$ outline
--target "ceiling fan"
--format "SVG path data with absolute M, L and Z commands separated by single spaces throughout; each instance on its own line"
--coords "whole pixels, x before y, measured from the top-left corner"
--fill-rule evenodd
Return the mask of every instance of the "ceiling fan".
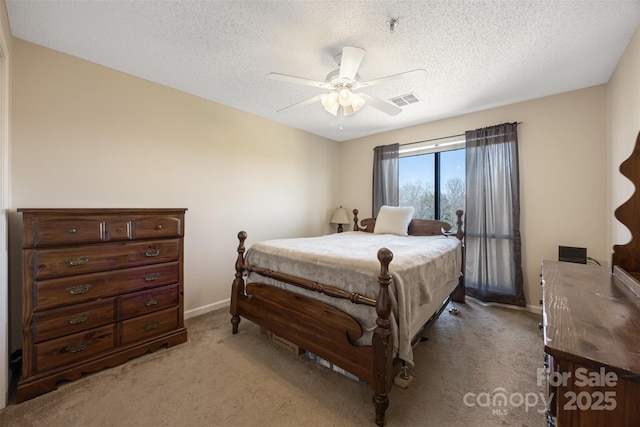
M 348 116 L 358 111 L 366 104 L 392 116 L 396 115 L 403 110 L 393 104 L 360 91 L 360 89 L 393 80 L 397 80 L 427 72 L 423 69 L 418 69 L 391 75 L 364 82 L 360 81 L 358 70 L 364 56 L 365 49 L 347 46 L 342 49 L 342 53 L 336 56 L 339 68 L 330 72 L 324 82 L 278 73 L 269 73 L 266 78 L 293 83 L 307 85 L 324 89 L 328 91 L 306 100 L 290 105 L 279 110 L 281 112 L 301 107 L 320 101 L 326 111 L 333 115 Z

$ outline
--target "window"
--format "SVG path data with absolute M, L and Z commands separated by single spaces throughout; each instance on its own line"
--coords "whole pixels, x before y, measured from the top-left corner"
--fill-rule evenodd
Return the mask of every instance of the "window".
M 465 204 L 465 163 L 464 136 L 427 141 L 415 144 L 409 144 L 400 147 L 399 170 L 399 206 L 413 206 L 415 210 L 415 218 L 443 220 L 452 224 L 454 231 L 456 227 L 456 210 L 460 209 L 464 210 Z

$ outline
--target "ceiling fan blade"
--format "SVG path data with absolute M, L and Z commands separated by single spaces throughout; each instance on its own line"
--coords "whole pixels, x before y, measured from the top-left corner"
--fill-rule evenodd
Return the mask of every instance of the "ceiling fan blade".
M 344 47 L 342 51 L 342 55 L 340 61 L 340 67 L 339 80 L 352 81 L 355 77 L 359 67 L 362 61 L 365 51 L 364 49 L 355 47 Z
M 267 78 L 286 82 L 291 83 L 307 85 L 321 88 L 325 89 L 329 89 L 332 87 L 328 83 L 316 81 L 304 78 L 277 73 L 268 73 Z
M 394 116 L 400 113 L 402 109 L 392 104 L 372 96 L 365 93 L 358 92 L 358 95 L 365 99 L 366 103 L 371 106 L 389 115 Z
M 425 74 L 427 70 L 421 69 L 413 70 L 396 74 L 378 78 L 370 81 L 357 83 L 359 88 L 364 87 L 369 87 L 381 83 L 393 80 L 398 80 L 403 79 L 409 77 Z
M 327 94 L 324 93 L 319 95 L 318 95 L 308 99 L 288 106 L 281 109 L 277 110 L 277 112 L 282 112 L 293 109 L 299 108 L 313 103 L 318 101 Z

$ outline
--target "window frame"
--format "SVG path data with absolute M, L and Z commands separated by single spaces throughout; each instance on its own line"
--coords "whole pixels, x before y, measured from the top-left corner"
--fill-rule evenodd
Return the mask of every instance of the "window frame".
M 465 134 L 448 137 L 440 138 L 401 145 L 398 155 L 400 161 L 403 158 L 434 154 L 434 219 L 441 221 L 441 153 L 458 150 L 466 148 Z M 464 179 L 465 191 L 466 193 L 466 179 Z

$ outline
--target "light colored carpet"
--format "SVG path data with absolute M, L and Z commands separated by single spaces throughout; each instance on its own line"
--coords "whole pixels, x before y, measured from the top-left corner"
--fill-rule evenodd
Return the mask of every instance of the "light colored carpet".
M 123 365 L 83 377 L 77 381 L 63 384 L 55 391 L 20 404 L 11 404 L 0 412 L 0 426 L 341 426 L 375 426 L 370 388 L 308 360 L 303 356 L 296 356 L 278 347 L 261 334 L 258 327 L 243 319 L 238 336 L 231 334 L 230 316 L 227 310 L 220 310 L 187 320 L 189 338 L 187 343 L 136 358 Z M 542 364 L 543 345 L 541 333 L 538 328 L 539 316 L 528 312 L 500 307 L 487 307 L 472 301 L 466 304 L 457 304 L 461 314 L 455 316 L 446 311 L 425 334 L 429 340 L 415 347 L 414 383 L 407 389 L 393 388 L 386 416 L 386 426 L 544 426 L 542 388 L 536 384 L 537 370 Z M 492 399 L 502 393 L 507 397 L 506 406 L 499 406 L 500 401 Z

